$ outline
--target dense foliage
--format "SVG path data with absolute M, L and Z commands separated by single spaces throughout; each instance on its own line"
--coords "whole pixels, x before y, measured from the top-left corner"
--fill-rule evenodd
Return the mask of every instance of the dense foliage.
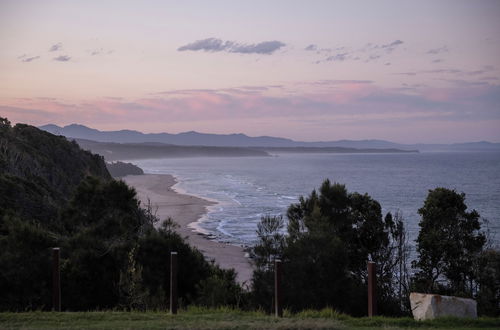
M 51 247 L 61 247 L 62 308 L 66 310 L 91 310 L 105 308 L 138 309 L 153 308 L 165 308 L 168 304 L 169 281 L 168 280 L 170 251 L 177 251 L 181 262 L 179 266 L 179 284 L 180 303 L 184 305 L 193 302 L 210 306 L 237 304 L 241 293 L 233 271 L 222 270 L 205 260 L 199 251 L 191 247 L 174 231 L 175 223 L 168 218 L 160 228 L 155 227 L 157 220 L 150 206 L 141 207 L 134 191 L 123 182 L 112 180 L 101 157 L 82 150 L 76 144 L 26 125 L 11 126 L 7 119 L 2 119 L 0 127 L 0 293 L 0 310 L 51 309 Z M 200 293 L 212 294 L 213 299 L 203 300 Z M 214 290 L 213 283 L 220 285 Z
M 500 251 L 492 249 L 487 249 L 480 254 L 477 266 L 477 284 L 478 288 L 476 297 L 478 304 L 478 311 L 481 315 L 496 316 L 496 317 L 500 316 Z
M 417 247 L 418 259 L 414 261 L 414 267 L 418 270 L 414 279 L 413 288 L 418 291 L 429 293 L 437 293 L 474 298 L 478 299 L 480 312 L 489 315 L 500 315 L 500 252 L 490 249 L 485 249 L 486 235 L 481 229 L 481 222 L 479 213 L 474 210 L 469 212 L 465 203 L 465 195 L 445 188 L 437 188 L 430 191 L 419 213 L 421 217 L 419 234 L 416 241 Z
M 475 210 L 468 212 L 464 201 L 465 195 L 443 188 L 437 188 L 430 191 L 419 213 L 422 217 L 419 224 L 420 230 L 417 240 L 417 251 L 420 257 L 415 264 L 420 270 L 417 275 L 421 290 L 425 292 L 434 292 L 439 291 L 466 294 L 472 294 L 473 289 L 470 285 L 475 278 L 475 262 L 485 243 L 485 236 L 480 231 L 479 215 Z
M 481 228 L 480 216 L 475 210 L 468 212 L 465 203 L 465 195 L 443 188 L 432 189 L 419 212 L 422 217 L 420 224 L 421 229 L 417 239 L 417 258 L 412 264 L 416 271 L 412 276 L 409 270 L 409 248 L 401 214 L 388 214 L 382 218 L 380 205 L 366 194 L 348 193 L 344 185 L 330 183 L 327 179 L 317 192 L 313 191 L 307 198 L 301 197 L 299 203 L 290 205 L 287 213 L 288 225 L 285 231 L 283 218 L 279 217 L 263 217 L 257 228 L 259 242 L 252 251 L 256 266 L 253 279 L 253 298 L 256 305 L 268 310 L 272 309 L 274 260 L 281 258 L 285 275 L 283 279 L 285 306 L 293 311 L 308 308 L 321 308 L 329 306 L 352 315 L 366 314 L 366 261 L 371 260 L 377 264 L 377 298 L 380 313 L 388 315 L 408 314 L 410 310 L 408 297 L 410 290 L 429 293 L 436 293 L 468 297 L 477 299 L 479 313 L 483 315 L 498 316 L 500 312 L 500 253 L 493 249 L 485 249 L 486 237 Z
M 68 142 L 64 137 L 56 136 L 28 125 L 20 124 L 12 127 L 7 119 L 0 118 L 0 217 L 5 214 L 16 214 L 24 218 L 30 218 L 46 224 L 57 217 L 57 211 L 60 205 L 64 204 L 83 178 L 89 175 L 100 177 L 104 180 L 111 179 L 102 157 L 80 149 L 77 144 Z
M 366 310 L 366 267 L 368 259 L 374 261 L 378 264 L 380 306 L 383 313 L 390 313 L 397 309 L 398 303 L 396 297 L 392 295 L 394 263 L 397 233 L 398 227 L 391 216 L 382 217 L 380 204 L 366 194 L 349 193 L 343 184 L 331 184 L 327 179 L 317 192 L 313 191 L 307 198 L 301 197 L 299 203 L 290 205 L 287 215 L 289 220 L 286 237 L 282 231 L 284 225 L 282 218 L 264 217 L 258 229 L 260 241 L 253 250 L 257 267 L 253 278 L 254 300 L 264 308 L 270 309 L 270 301 L 264 299 L 272 288 L 272 263 L 276 258 L 283 259 L 284 276 L 285 305 L 292 310 L 330 306 L 340 311 L 362 316 Z

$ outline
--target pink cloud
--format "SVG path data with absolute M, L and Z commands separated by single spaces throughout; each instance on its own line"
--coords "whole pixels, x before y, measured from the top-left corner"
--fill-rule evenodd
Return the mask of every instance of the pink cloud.
M 19 121 L 40 125 L 48 123 L 67 124 L 76 122 L 98 128 L 140 128 L 145 131 L 164 130 L 196 129 L 207 132 L 260 132 L 260 126 L 283 131 L 284 136 L 293 137 L 294 132 L 310 129 L 311 135 L 317 134 L 321 131 L 339 132 L 344 131 L 343 125 L 364 130 L 368 125 L 373 132 L 377 126 L 380 131 L 398 131 L 393 127 L 425 127 L 424 122 L 434 121 L 444 123 L 446 127 L 480 121 L 500 119 L 500 87 L 495 85 L 485 85 L 471 86 L 466 89 L 462 86 L 443 88 L 421 88 L 408 91 L 383 88 L 370 83 L 355 81 L 342 83 L 324 83 L 304 89 L 291 87 L 285 93 L 280 89 L 281 93 L 270 92 L 268 88 L 253 88 L 251 93 L 240 93 L 241 88 L 214 90 L 187 90 L 182 92 L 154 94 L 144 98 L 130 100 L 110 97 L 80 102 L 70 102 L 58 99 L 32 98 L 0 100 L 0 114 L 14 122 Z M 262 134 L 277 135 L 272 130 Z

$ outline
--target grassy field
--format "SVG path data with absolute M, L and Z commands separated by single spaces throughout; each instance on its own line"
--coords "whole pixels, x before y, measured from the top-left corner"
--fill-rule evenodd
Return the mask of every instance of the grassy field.
M 286 312 L 284 318 L 278 319 L 260 312 L 247 312 L 224 308 L 216 309 L 190 308 L 186 310 L 182 310 L 176 315 L 170 315 L 164 311 L 132 312 L 105 311 L 101 312 L 37 312 L 15 313 L 0 313 L 0 329 L 7 329 L 381 329 L 434 329 L 438 328 L 459 329 L 471 329 L 475 328 L 488 329 L 500 329 L 500 319 L 496 318 L 465 319 L 447 318 L 424 322 L 417 322 L 410 318 L 389 318 L 385 317 L 365 318 L 355 318 L 340 314 L 330 309 L 319 311 L 306 311 L 292 315 Z

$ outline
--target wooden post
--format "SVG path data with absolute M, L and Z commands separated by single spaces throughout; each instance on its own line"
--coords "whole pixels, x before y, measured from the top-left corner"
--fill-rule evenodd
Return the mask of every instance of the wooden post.
M 53 293 L 52 300 L 53 306 L 52 310 L 60 312 L 61 310 L 61 299 L 60 276 L 60 247 L 56 247 L 52 249 L 52 265 Z
M 275 260 L 275 316 L 278 317 L 283 317 L 282 300 L 282 289 L 281 285 L 282 277 L 282 267 L 281 260 Z
M 376 264 L 372 261 L 368 262 L 368 316 L 371 317 L 377 315 L 376 292 Z
M 171 252 L 170 259 L 170 313 L 173 314 L 177 314 L 178 303 L 177 286 L 177 252 Z

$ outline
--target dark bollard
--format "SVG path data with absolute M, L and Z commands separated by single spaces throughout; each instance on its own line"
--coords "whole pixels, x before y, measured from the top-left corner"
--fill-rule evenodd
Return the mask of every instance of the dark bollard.
M 368 262 L 368 316 L 371 317 L 376 315 L 377 313 L 376 296 L 376 264 L 373 262 Z
M 282 276 L 282 267 L 281 260 L 275 260 L 275 316 L 278 317 L 283 317 L 282 300 L 282 290 L 281 286 Z
M 170 261 L 170 313 L 173 314 L 177 314 L 178 301 L 177 288 L 177 252 L 171 252 Z
M 60 277 L 60 248 L 52 248 L 52 256 L 53 260 L 52 264 L 53 282 L 53 296 L 52 298 L 53 306 L 52 310 L 60 312 L 61 310 L 61 300 Z

